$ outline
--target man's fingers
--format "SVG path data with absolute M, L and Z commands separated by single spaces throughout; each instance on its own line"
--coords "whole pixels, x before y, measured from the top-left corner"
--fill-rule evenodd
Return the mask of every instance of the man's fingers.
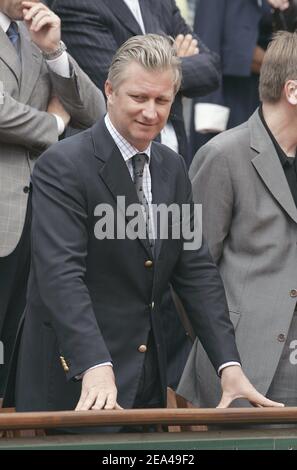
M 116 405 L 116 401 L 117 395 L 116 391 L 112 393 L 110 393 L 108 394 L 104 408 L 104 409 L 108 410 L 115 409 Z
M 179 51 L 179 50 L 184 39 L 184 35 L 180 34 L 175 38 L 175 45 L 177 53 L 178 55 Z
M 80 398 L 75 409 L 75 411 L 79 411 L 80 410 L 82 405 L 85 400 L 87 395 L 87 391 L 83 389 L 82 389 Z
M 226 396 L 226 394 L 223 394 L 221 400 L 217 406 L 216 408 L 228 408 L 230 404 L 232 401 L 232 399 L 231 398 Z
M 85 411 L 91 409 L 93 405 L 96 400 L 96 394 L 93 392 L 89 392 L 84 400 L 82 400 L 79 408 L 78 409 L 78 404 L 76 410 L 79 411 Z

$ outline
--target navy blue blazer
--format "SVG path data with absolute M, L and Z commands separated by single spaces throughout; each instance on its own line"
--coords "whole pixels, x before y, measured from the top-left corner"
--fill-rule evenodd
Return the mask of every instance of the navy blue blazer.
M 116 50 L 130 37 L 134 35 L 143 34 L 136 20 L 123 0 L 56 0 L 53 5 L 53 9 L 60 17 L 62 21 L 62 36 L 70 52 L 82 68 L 100 89 L 104 91 L 104 85 L 112 58 Z M 192 97 L 206 95 L 217 88 L 219 81 L 219 60 L 217 55 L 211 52 L 199 39 L 200 54 L 182 59 L 183 80 L 181 90 L 173 104 L 170 119 L 176 132 L 179 144 L 179 151 L 186 159 L 187 151 L 187 143 L 182 110 L 182 96 Z M 146 32 L 166 34 L 175 37 L 179 34 L 192 33 L 190 27 L 186 24 L 179 11 L 174 0 L 139 0 Z

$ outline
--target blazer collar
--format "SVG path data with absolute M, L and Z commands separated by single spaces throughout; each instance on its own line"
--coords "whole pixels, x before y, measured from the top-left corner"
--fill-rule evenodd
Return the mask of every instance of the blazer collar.
M 138 197 L 127 166 L 119 150 L 107 129 L 103 119 L 95 124 L 91 130 L 95 157 L 104 163 L 99 172 L 100 177 L 111 193 L 116 201 L 118 196 L 125 196 L 125 206 L 132 204 L 139 203 Z M 152 189 L 153 203 L 158 205 L 161 203 L 169 203 L 169 171 L 164 167 L 162 154 L 159 145 L 152 142 L 152 148 L 150 169 L 152 181 Z M 155 259 L 158 259 L 162 244 L 162 240 L 157 239 L 155 243 L 154 254 Z M 149 256 L 152 257 L 152 253 L 148 241 L 140 239 L 139 240 Z M 125 215 L 126 221 L 129 222 L 132 217 Z
M 291 218 L 297 223 L 297 209 L 281 164 L 272 141 L 259 117 L 258 108 L 251 117 L 248 122 L 251 137 L 250 144 L 252 151 L 252 163 L 259 175 L 270 192 Z

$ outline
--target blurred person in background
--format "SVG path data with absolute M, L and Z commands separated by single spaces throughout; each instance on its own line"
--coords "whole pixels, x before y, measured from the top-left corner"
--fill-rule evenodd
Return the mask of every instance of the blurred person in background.
M 24 308 L 26 290 L 30 261 L 31 189 L 30 177 L 35 162 L 39 155 L 59 138 L 63 133 L 66 125 L 71 121 L 78 127 L 85 128 L 92 125 L 106 110 L 103 96 L 77 64 L 66 52 L 66 47 L 60 40 L 61 34 L 60 19 L 40 1 L 0 0 L 0 77 L 2 84 L 0 92 L 0 186 L 1 190 L 0 203 L 0 339 L 4 347 L 4 364 L 0 364 L 0 397 L 4 389 L 8 368 L 19 320 Z

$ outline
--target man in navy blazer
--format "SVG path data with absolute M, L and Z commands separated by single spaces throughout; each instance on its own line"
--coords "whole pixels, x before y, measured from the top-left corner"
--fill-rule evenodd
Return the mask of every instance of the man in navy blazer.
M 161 33 L 177 38 L 181 59 L 183 78 L 181 89 L 175 98 L 167 124 L 161 132 L 161 141 L 183 156 L 188 164 L 191 159 L 185 129 L 182 102 L 182 97 L 202 96 L 216 89 L 219 81 L 219 70 L 218 57 L 207 49 L 196 35 L 192 37 L 192 31 L 182 17 L 176 5 L 175 0 L 55 0 L 53 7 L 54 11 L 62 18 L 62 36 L 70 51 L 83 69 L 100 89 L 104 92 L 104 85 L 112 58 L 117 49 L 131 36 L 144 33 Z M 191 346 L 191 342 L 185 332 L 168 291 L 164 298 L 163 308 L 167 315 L 167 330 L 166 339 L 168 350 L 168 359 L 169 367 L 168 384 L 174 388 L 177 386 Z M 181 45 L 181 38 L 185 39 Z M 198 41 L 199 54 L 197 48 Z
M 32 268 L 17 372 L 16 405 L 18 411 L 41 410 L 86 409 L 141 408 L 165 406 L 166 400 L 166 362 L 160 305 L 163 293 L 170 280 L 184 303 L 194 327 L 222 381 L 223 395 L 220 407 L 226 407 L 235 398 L 242 396 L 259 405 L 278 406 L 258 393 L 242 372 L 221 278 L 204 241 L 199 249 L 198 231 L 190 184 L 184 160 L 166 146 L 152 141 L 166 123 L 173 100 L 181 81 L 179 61 L 169 39 L 158 35 L 131 37 L 120 49 L 113 60 L 105 87 L 108 110 L 107 116 L 87 131 L 60 142 L 45 152 L 36 164 L 33 180 Z M 157 219 L 150 216 L 160 204 L 175 211 L 161 216 L 161 233 Z
M 54 11 L 58 14 L 62 21 L 62 37 L 68 47 L 70 52 L 82 68 L 103 92 L 104 85 L 112 58 L 117 49 L 131 36 L 146 33 L 166 34 L 175 38 L 180 35 L 191 35 L 189 41 L 198 41 L 199 54 L 196 50 L 197 42 L 192 50 L 185 47 L 181 48 L 183 79 L 181 88 L 175 99 L 170 115 L 169 120 L 173 127 L 175 134 L 169 129 L 167 135 L 161 136 L 162 143 L 173 142 L 170 146 L 187 160 L 189 156 L 187 140 L 183 117 L 182 96 L 191 97 L 206 95 L 216 89 L 219 83 L 219 63 L 218 56 L 210 51 L 200 40 L 192 31 L 190 27 L 186 24 L 173 0 L 55 0 L 53 6 Z

